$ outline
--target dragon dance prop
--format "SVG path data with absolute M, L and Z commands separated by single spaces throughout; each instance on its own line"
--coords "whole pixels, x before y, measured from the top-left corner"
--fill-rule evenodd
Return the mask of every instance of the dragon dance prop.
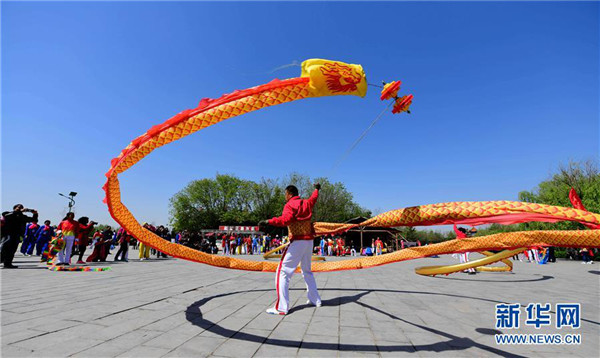
M 107 271 L 111 270 L 111 267 L 99 267 L 79 266 L 52 266 L 47 268 L 52 271 L 63 271 L 72 272 L 76 271 L 83 272 L 100 272 Z
M 59 235 L 53 237 L 50 241 L 43 253 L 42 252 L 41 262 L 45 262 L 50 265 L 58 253 L 64 249 L 65 245 L 65 241 L 61 234 L 57 234 Z
M 65 248 L 66 243 L 61 233 L 53 237 L 42 254 L 41 262 L 45 262 L 48 266 L 48 270 L 53 271 L 72 271 L 95 272 L 99 272 L 111 270 L 111 267 L 100 267 L 78 266 L 59 266 L 55 265 L 56 255 Z
M 225 120 L 267 107 L 313 97 L 344 95 L 366 96 L 367 82 L 362 66 L 312 58 L 302 63 L 301 77 L 284 80 L 275 80 L 263 85 L 233 92 L 216 99 L 203 99 L 196 108 L 183 111 L 163 123 L 150 128 L 147 132 L 133 140 L 111 163 L 111 167 L 106 174 L 107 180 L 103 188 L 106 194 L 105 201 L 112 217 L 126 230 L 141 242 L 171 256 L 219 267 L 255 271 L 276 271 L 277 262 L 267 261 L 250 261 L 232 257 L 207 254 L 163 239 L 141 226 L 134 216 L 122 202 L 118 175 L 126 171 L 153 151 L 160 147 Z M 418 206 L 389 211 L 357 224 L 327 223 L 314 223 L 315 235 L 341 233 L 354 227 L 387 227 L 456 224 L 477 225 L 491 223 L 511 224 L 532 221 L 554 222 L 561 221 L 575 221 L 591 227 L 600 227 L 600 215 L 578 208 L 568 208 L 548 205 L 507 201 L 488 201 L 484 202 L 455 202 Z M 313 262 L 312 271 L 319 272 L 367 268 L 400 261 L 444 254 L 493 250 L 509 250 L 461 265 L 479 266 L 503 260 L 529 247 L 561 246 L 566 247 L 600 247 L 600 230 L 574 230 L 568 231 L 547 230 L 539 231 L 513 232 L 448 241 L 433 245 L 409 248 L 383 255 L 331 262 Z M 381 100 L 393 100 L 393 113 L 408 112 L 413 99 L 412 95 L 398 96 L 400 81 L 394 81 L 385 85 L 381 94 Z M 450 269 L 437 269 L 422 268 L 422 274 L 438 274 L 456 272 L 459 265 Z
M 540 252 L 540 256 L 541 256 L 539 261 L 538 264 L 545 264 L 548 262 L 549 256 L 549 249 L 545 248 L 543 248 Z

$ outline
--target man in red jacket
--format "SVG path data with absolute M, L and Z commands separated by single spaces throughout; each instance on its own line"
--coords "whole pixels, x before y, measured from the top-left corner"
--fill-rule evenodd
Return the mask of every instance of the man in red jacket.
M 457 239 L 463 239 L 469 237 L 469 235 L 466 229 L 461 227 L 459 229 L 455 223 L 453 227 Z M 458 253 L 459 257 L 460 263 L 465 263 L 469 262 L 469 252 L 465 252 L 463 253 Z M 466 272 L 469 274 L 476 274 L 476 270 L 474 268 L 470 268 L 462 272 Z
M 320 307 L 321 301 L 313 274 L 311 270 L 311 260 L 314 237 L 314 232 L 311 220 L 314 206 L 317 200 L 321 184 L 314 184 L 315 189 L 310 197 L 306 200 L 299 197 L 297 188 L 291 185 L 286 188 L 285 193 L 287 202 L 280 217 L 275 217 L 269 220 L 260 221 L 259 225 L 269 225 L 281 227 L 287 226 L 290 243 L 284 250 L 276 272 L 276 280 L 277 300 L 274 308 L 269 308 L 266 312 L 270 314 L 286 315 L 289 309 L 289 282 L 299 263 L 300 264 L 303 277 L 307 286 L 308 303 Z

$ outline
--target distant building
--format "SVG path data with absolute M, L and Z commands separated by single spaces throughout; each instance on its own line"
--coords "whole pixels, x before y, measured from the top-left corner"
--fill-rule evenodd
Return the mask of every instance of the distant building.
M 380 227 L 358 227 L 349 230 L 341 236 L 345 239 L 346 246 L 354 246 L 357 251 L 364 247 L 371 246 L 372 241 L 377 239 L 378 236 L 383 241 L 384 245 L 392 251 L 394 251 L 401 248 L 401 240 L 404 240 L 400 231 L 394 228 Z M 365 221 L 368 219 L 360 216 L 346 221 L 346 223 L 353 224 L 357 224 Z

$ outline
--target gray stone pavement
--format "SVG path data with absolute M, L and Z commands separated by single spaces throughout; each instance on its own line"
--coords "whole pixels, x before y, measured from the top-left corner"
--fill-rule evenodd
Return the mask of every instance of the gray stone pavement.
M 452 356 L 531 356 L 550 357 L 563 356 L 598 357 L 600 353 L 600 264 L 586 265 L 566 261 L 545 265 L 516 262 L 514 273 L 455 274 L 447 277 L 423 277 L 413 273 L 416 266 L 456 263 L 451 257 L 433 258 L 398 263 L 370 269 L 315 274 L 323 301 L 321 308 L 307 307 L 301 275 L 295 275 L 292 282 L 291 299 L 294 308 L 285 317 L 268 315 L 263 311 L 275 303 L 274 274 L 221 269 L 176 259 L 109 263 L 113 270 L 105 272 L 52 272 L 39 265 L 35 257 L 18 257 L 15 262 L 21 268 L 1 271 L 1 357 L 241 357 Z M 495 303 L 518 303 L 551 303 L 553 325 L 556 303 L 581 303 L 582 326 L 577 330 L 563 328 L 560 333 L 579 333 L 583 337 L 581 345 L 497 345 L 494 339 Z M 524 327 L 522 317 L 520 330 L 501 330 L 506 333 L 556 333 L 557 329 Z

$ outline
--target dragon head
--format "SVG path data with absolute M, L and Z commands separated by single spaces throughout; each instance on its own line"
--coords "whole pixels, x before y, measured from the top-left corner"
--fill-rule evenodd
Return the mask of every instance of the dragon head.
M 325 77 L 328 89 L 333 93 L 353 92 L 357 90 L 357 85 L 362 81 L 362 76 L 349 66 L 338 63 L 327 63 L 319 69 Z

